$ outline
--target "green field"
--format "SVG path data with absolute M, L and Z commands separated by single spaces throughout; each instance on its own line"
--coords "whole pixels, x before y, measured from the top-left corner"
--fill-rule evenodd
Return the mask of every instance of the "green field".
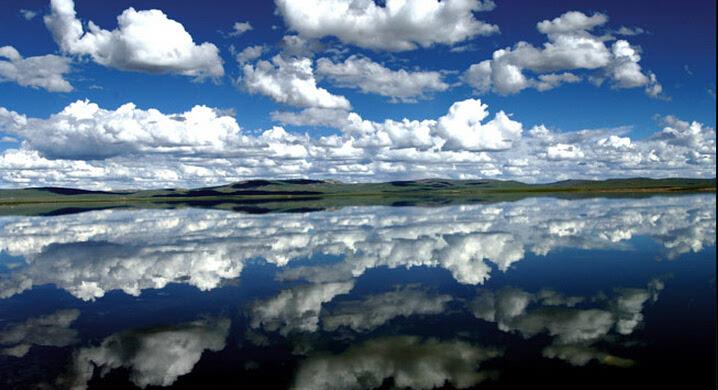
M 343 183 L 335 181 L 305 180 L 251 180 L 221 186 L 192 189 L 172 189 L 108 192 L 52 187 L 0 190 L 0 215 L 47 215 L 77 212 L 85 210 L 124 207 L 160 208 L 173 207 L 209 207 L 248 212 L 295 211 L 306 211 L 358 205 L 436 205 L 514 200 L 531 196 L 576 197 L 607 196 L 618 196 L 631 197 L 670 193 L 716 192 L 716 179 L 660 179 L 632 178 L 596 181 L 582 180 L 572 180 L 541 184 L 528 184 L 515 181 L 485 180 L 455 180 L 433 179 L 376 183 Z

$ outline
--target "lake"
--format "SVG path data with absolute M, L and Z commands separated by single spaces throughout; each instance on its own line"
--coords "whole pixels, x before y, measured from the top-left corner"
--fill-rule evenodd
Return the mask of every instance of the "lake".
M 311 212 L 252 214 L 201 208 L 153 209 L 110 209 L 55 216 L 0 216 L 0 387 L 11 389 L 42 388 L 104 389 L 147 388 L 259 388 L 266 389 L 477 388 L 495 389 L 541 386 L 564 388 L 613 386 L 715 388 L 716 358 L 716 196 L 698 195 L 564 199 L 537 197 L 515 201 L 432 207 L 349 207 Z

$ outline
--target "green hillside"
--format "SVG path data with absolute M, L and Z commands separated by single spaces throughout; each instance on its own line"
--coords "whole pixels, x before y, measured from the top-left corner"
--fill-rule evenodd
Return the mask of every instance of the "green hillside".
M 458 180 L 432 179 L 378 183 L 345 183 L 330 181 L 300 179 L 296 180 L 250 180 L 220 186 L 191 189 L 170 189 L 108 192 L 54 187 L 0 190 L 0 214 L 46 214 L 82 211 L 88 209 L 119 207 L 181 207 L 185 206 L 223 208 L 241 211 L 298 211 L 357 205 L 435 205 L 451 203 L 510 200 L 531 196 L 585 197 L 590 196 L 641 196 L 666 193 L 716 192 L 716 179 L 663 179 L 631 178 L 596 181 L 584 180 L 571 180 L 542 184 L 528 184 L 515 181 L 485 180 Z

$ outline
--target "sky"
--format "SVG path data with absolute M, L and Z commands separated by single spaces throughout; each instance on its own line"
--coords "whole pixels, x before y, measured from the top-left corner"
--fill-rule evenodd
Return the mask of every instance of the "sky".
M 635 1 L 363 0 L 188 1 L 34 1 L 4 0 L 0 14 L 0 187 L 65 186 L 99 189 L 193 187 L 257 178 L 303 178 L 366 181 L 404 180 L 437 177 L 461 179 L 512 179 L 528 182 L 619 177 L 715 177 L 716 2 Z

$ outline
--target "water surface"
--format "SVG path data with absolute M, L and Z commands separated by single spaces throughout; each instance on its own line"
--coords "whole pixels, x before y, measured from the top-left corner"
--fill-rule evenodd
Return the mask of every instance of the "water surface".
M 442 207 L 352 207 L 316 212 L 255 215 L 209 209 L 112 209 L 49 217 L 0 216 L 0 386 L 10 388 L 295 388 L 475 388 L 641 386 L 715 388 L 716 200 L 713 195 L 579 199 L 532 198 L 511 202 Z

